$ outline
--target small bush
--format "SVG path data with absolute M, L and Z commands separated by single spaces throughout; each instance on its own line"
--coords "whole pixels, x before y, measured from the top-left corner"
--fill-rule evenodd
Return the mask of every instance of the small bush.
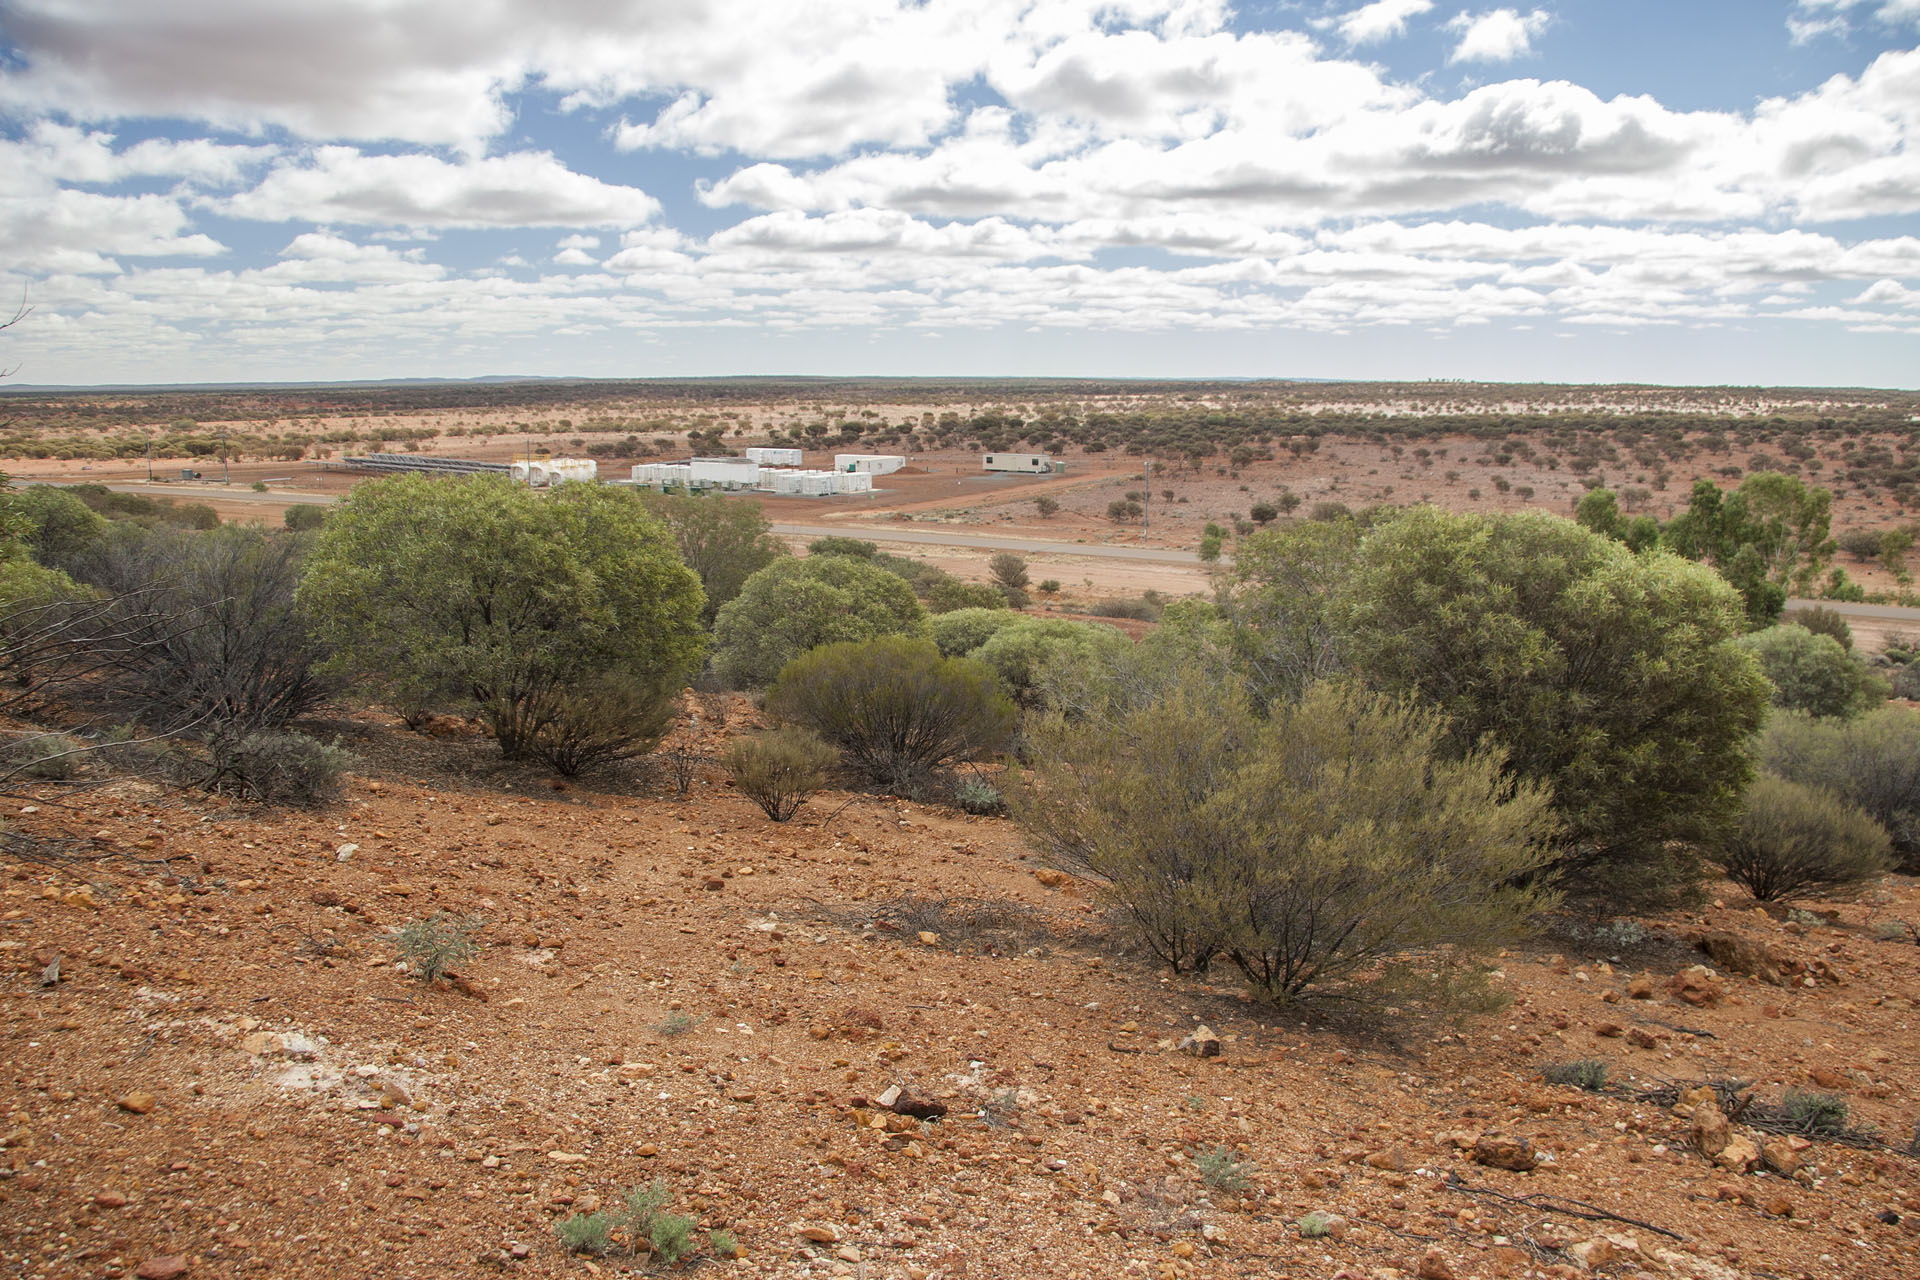
M 313 807 L 338 799 L 342 789 L 342 775 L 355 762 L 351 753 L 299 733 L 263 731 L 244 735 L 236 740 L 215 740 L 211 745 L 210 775 L 202 783 L 208 790 L 230 791 L 260 803 Z
M 473 936 L 484 924 L 477 918 L 455 916 L 444 911 L 437 911 L 426 920 L 415 920 L 399 927 L 394 934 L 394 942 L 398 956 L 423 982 L 432 983 L 474 958 L 480 950 Z
M 894 788 L 913 785 L 943 765 L 1000 751 L 1009 743 L 1016 719 L 1013 705 L 998 688 L 993 674 L 970 659 L 943 657 L 931 642 L 890 635 L 870 642 L 827 645 L 796 658 L 784 668 L 767 699 L 767 710 L 778 719 L 810 728 L 841 749 L 849 765 L 871 781 Z
M 1321 1211 L 1312 1211 L 1298 1219 L 1296 1225 L 1302 1239 L 1321 1239 L 1331 1234 L 1332 1226 L 1331 1216 Z
M 1737 643 L 1754 654 L 1774 688 L 1773 705 L 1818 716 L 1849 718 L 1872 708 L 1886 698 L 1890 688 L 1864 662 L 1829 635 L 1816 634 L 1803 626 L 1780 625 L 1741 638 Z
M 88 750 L 87 745 L 66 734 L 54 732 L 29 734 L 9 742 L 0 761 L 9 776 L 21 776 L 37 781 L 67 781 L 74 777 L 83 752 Z
M 295 531 L 306 531 L 320 528 L 325 519 L 326 509 L 319 505 L 298 504 L 287 508 L 283 516 L 284 525 L 287 529 Z
M 659 742 L 676 719 L 680 681 L 646 680 L 624 673 L 607 673 L 556 690 L 531 741 L 531 752 L 563 776 L 572 777 L 586 771 L 646 754 Z
M 741 1252 L 742 1247 L 737 1238 L 729 1231 L 716 1229 L 708 1232 L 707 1239 L 707 1248 L 715 1257 L 730 1258 Z
M 697 1021 L 681 1010 L 673 1010 L 656 1029 L 659 1035 L 666 1038 L 674 1038 L 689 1032 L 695 1027 Z
M 1211 1150 L 1195 1158 L 1194 1164 L 1206 1185 L 1222 1191 L 1237 1192 L 1245 1189 L 1248 1184 L 1247 1170 L 1248 1166 L 1236 1160 L 1231 1150 L 1224 1146 L 1216 1146 Z
M 789 821 L 812 793 L 826 784 L 828 772 L 839 759 L 835 750 L 810 729 L 785 727 L 732 742 L 722 759 L 739 791 L 760 806 L 767 816 L 775 822 Z
M 1829 789 L 1865 811 L 1886 830 L 1905 871 L 1920 871 L 1920 716 L 1905 708 L 1886 707 L 1849 722 L 1817 720 L 1805 715 L 1773 714 L 1760 740 L 1760 762 L 1768 769 L 1800 784 Z
M 1600 1092 L 1605 1086 L 1609 1071 L 1609 1065 L 1603 1060 L 1578 1060 L 1570 1062 L 1550 1064 L 1543 1068 L 1543 1077 L 1547 1083 L 1557 1085 L 1572 1085 L 1589 1092 Z
M 934 642 L 942 654 L 950 657 L 967 656 L 984 644 L 997 632 L 1022 620 L 1020 615 L 1003 607 L 967 608 L 936 614 L 930 621 Z
M 1759 901 L 1774 901 L 1808 894 L 1851 890 L 1893 868 L 1888 835 L 1869 815 L 1829 791 L 1808 787 L 1768 773 L 1753 782 L 1737 825 L 1714 858 L 1730 878 L 1742 885 Z
M 610 1246 L 612 1229 L 615 1224 L 614 1215 L 605 1211 L 598 1211 L 591 1213 L 574 1213 L 557 1222 L 554 1229 L 567 1252 L 589 1254 L 597 1256 L 605 1254 Z
M 997 787 L 977 779 L 969 779 L 959 783 L 954 789 L 954 802 L 957 807 L 969 814 L 985 816 L 1003 814 L 1006 810 L 1005 799 Z
M 807 554 L 815 556 L 843 556 L 871 560 L 878 554 L 878 546 L 874 542 L 842 536 L 827 536 L 815 540 L 808 545 Z
M 1788 1089 L 1778 1111 L 1778 1119 L 1800 1132 L 1809 1135 L 1836 1135 L 1847 1132 L 1849 1117 L 1849 1106 L 1845 1098 L 1837 1095 Z
M 1159 620 L 1164 607 L 1159 602 L 1143 597 L 1130 599 L 1105 600 L 1094 604 L 1088 611 L 1092 616 L 1120 618 L 1151 622 Z

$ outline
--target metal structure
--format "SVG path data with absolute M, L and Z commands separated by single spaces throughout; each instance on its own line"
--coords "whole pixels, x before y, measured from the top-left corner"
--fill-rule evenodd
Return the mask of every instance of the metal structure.
M 1065 471 L 1065 463 L 1048 455 L 1031 453 L 991 453 L 983 455 L 983 470 L 993 472 L 1009 472 L 1027 474 L 1051 474 Z
M 900 470 L 906 465 L 906 457 L 898 455 L 836 454 L 834 460 L 833 471 L 843 473 L 862 473 L 881 475 Z
M 325 462 L 325 468 L 387 473 L 400 473 L 446 475 L 509 473 L 509 465 L 468 459 L 428 457 L 394 454 L 361 455 Z

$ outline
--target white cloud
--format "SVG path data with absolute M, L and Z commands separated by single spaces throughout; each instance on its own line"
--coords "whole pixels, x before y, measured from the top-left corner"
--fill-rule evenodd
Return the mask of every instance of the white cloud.
M 518 152 L 498 157 L 450 162 L 426 154 L 369 155 L 350 147 L 330 146 L 274 167 L 257 187 L 215 203 L 225 215 L 258 220 L 444 227 L 525 226 L 624 226 L 647 221 L 658 213 L 658 201 L 637 188 L 611 185 L 567 168 L 547 152 Z
M 1796 13 L 1787 17 L 1787 26 L 1794 43 L 1805 44 L 1823 35 L 1846 35 L 1852 28 L 1851 14 L 1858 9 L 1884 26 L 1920 25 L 1920 0 L 1795 0 Z
M 1508 62 L 1533 54 L 1532 41 L 1546 29 L 1552 17 L 1542 9 L 1523 15 L 1515 9 L 1502 8 L 1475 15 L 1461 13 L 1447 23 L 1448 28 L 1460 34 L 1460 40 L 1448 60 L 1454 63 L 1467 61 Z
M 1326 19 L 1317 24 L 1337 30 L 1341 37 L 1351 46 L 1375 43 L 1403 35 L 1411 18 L 1430 12 L 1435 6 L 1435 0 L 1372 0 L 1374 1 L 1338 17 Z

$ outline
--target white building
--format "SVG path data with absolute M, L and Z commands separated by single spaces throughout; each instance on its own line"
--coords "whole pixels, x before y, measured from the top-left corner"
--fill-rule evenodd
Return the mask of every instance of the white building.
M 987 471 L 1035 474 L 1047 474 L 1057 471 L 1064 471 L 1064 463 L 1044 454 L 1022 453 L 990 453 L 983 456 L 983 469 Z
M 750 447 L 745 450 L 746 457 L 762 466 L 773 467 L 799 467 L 803 465 L 803 453 L 801 449 L 780 447 Z
M 716 487 L 728 489 L 754 488 L 759 486 L 760 463 L 748 458 L 720 457 L 697 457 L 690 460 L 692 483 L 698 487 Z
M 884 475 L 900 470 L 906 463 L 906 457 L 898 455 L 871 455 L 837 454 L 834 459 L 834 471 L 843 473 L 850 472 Z

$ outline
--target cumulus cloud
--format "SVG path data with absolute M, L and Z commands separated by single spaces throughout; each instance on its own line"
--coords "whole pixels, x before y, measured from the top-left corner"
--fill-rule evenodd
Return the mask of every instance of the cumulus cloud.
M 1857 12 L 1887 27 L 1910 25 L 1920 26 L 1920 0 L 1795 0 L 1795 12 L 1787 17 L 1787 27 L 1795 43 L 1805 44 L 1823 35 L 1846 35 L 1852 28 L 1851 16 Z
M 1368 4 L 1339 16 L 1321 20 L 1317 25 L 1334 29 L 1351 46 L 1375 43 L 1404 35 L 1410 19 L 1430 12 L 1435 6 L 1435 0 L 1373 0 Z
M 1478 14 L 1460 13 L 1448 22 L 1447 27 L 1461 36 L 1448 61 L 1454 63 L 1473 61 L 1492 62 L 1508 62 L 1532 54 L 1532 40 L 1547 29 L 1552 17 L 1544 11 L 1536 10 L 1524 15 L 1514 9 L 1502 8 Z
M 547 152 L 518 152 L 499 157 L 452 162 L 424 154 L 370 155 L 351 147 L 329 146 L 276 166 L 252 189 L 213 203 L 226 216 L 268 221 L 305 221 L 367 225 L 396 224 L 433 227 L 620 226 L 648 221 L 659 211 L 658 201 L 638 188 L 612 185 L 569 169 Z

